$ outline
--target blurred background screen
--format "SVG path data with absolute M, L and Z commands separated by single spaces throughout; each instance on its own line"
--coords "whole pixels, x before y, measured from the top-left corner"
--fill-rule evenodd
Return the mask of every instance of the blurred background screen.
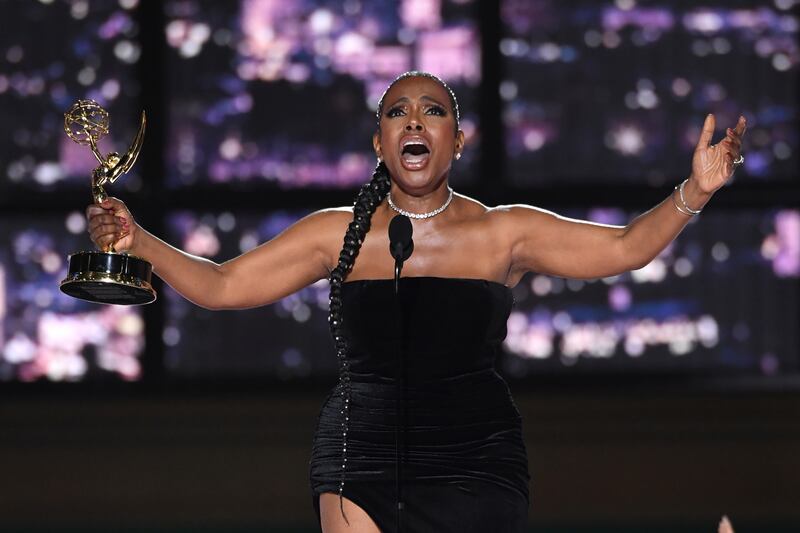
M 791 1 L 759 2 L 697 2 L 599 1 L 503 0 L 501 9 L 502 35 L 499 45 L 506 71 L 498 89 L 504 102 L 503 121 L 506 131 L 505 152 L 508 158 L 508 178 L 516 185 L 533 187 L 565 182 L 644 183 L 659 187 L 687 174 L 687 164 L 706 113 L 714 112 L 718 127 L 735 124 L 739 113 L 748 116 L 748 147 L 744 170 L 737 173 L 737 181 L 796 181 L 798 165 L 797 95 L 798 21 Z
M 283 188 L 313 187 L 351 187 L 361 184 L 376 166 L 371 137 L 376 128 L 374 109 L 387 84 L 400 73 L 412 69 L 435 72 L 455 89 L 463 109 L 462 125 L 471 147 L 460 164 L 458 179 L 461 184 L 477 179 L 470 165 L 479 155 L 480 138 L 476 90 L 481 81 L 480 40 L 475 13 L 475 2 L 460 0 L 377 2 L 308 0 L 217 2 L 209 0 L 171 0 L 163 3 L 166 15 L 167 62 L 170 121 L 167 148 L 167 178 L 170 186 L 235 183 L 268 182 Z
M 26 20 L 26 24 L 6 24 L 0 48 L 0 254 L 0 381 L 145 381 L 144 352 L 157 375 L 189 380 L 252 377 L 284 380 L 335 379 L 336 361 L 327 325 L 328 282 L 322 281 L 270 306 L 246 311 L 212 312 L 195 306 L 164 285 L 155 304 L 144 309 L 100 307 L 66 298 L 57 290 L 69 253 L 90 248 L 82 213 L 94 160 L 89 150 L 70 141 L 62 131 L 63 113 L 78 97 L 98 99 L 111 113 L 111 132 L 100 151 L 124 150 L 133 138 L 141 109 L 156 110 L 136 169 L 108 191 L 126 200 L 145 227 L 191 253 L 222 262 L 259 245 L 315 209 L 348 203 L 372 172 L 376 104 L 388 82 L 407 69 L 438 73 L 457 93 L 468 146 L 452 174 L 455 188 L 489 204 L 498 199 L 547 207 L 565 216 L 622 225 L 666 196 L 688 173 L 691 153 L 705 113 L 716 113 L 718 134 L 741 113 L 747 116 L 746 162 L 733 181 L 666 251 L 645 268 L 611 279 L 578 282 L 529 273 L 513 290 L 516 301 L 499 367 L 511 380 L 555 375 L 720 376 L 769 378 L 797 375 L 800 361 L 797 329 L 800 250 L 800 211 L 790 200 L 797 197 L 799 148 L 797 127 L 798 19 L 791 0 L 764 2 L 696 2 L 504 0 L 491 9 L 474 0 L 327 1 L 319 0 L 170 0 L 148 4 L 135 0 L 2 2 L 4 20 Z M 576 199 L 543 194 L 572 187 L 584 193 Z M 62 205 L 61 193 L 77 200 Z
M 332 344 L 328 324 L 328 281 L 323 280 L 269 306 L 243 311 L 211 311 L 195 306 L 170 289 L 165 291 L 167 310 L 163 333 L 166 369 L 172 376 L 209 378 L 262 376 L 283 379 L 313 377 L 331 377 L 336 375 L 337 361 L 332 355 Z M 178 246 L 191 253 L 219 261 L 246 251 L 275 236 L 306 213 L 301 211 L 235 215 L 229 212 L 215 213 L 198 213 L 183 211 L 169 215 L 169 238 Z
M 797 280 L 800 273 L 800 210 L 744 210 L 733 213 L 710 213 L 690 224 L 677 240 L 644 268 L 610 278 L 582 281 L 530 274 L 514 290 L 515 306 L 509 320 L 504 365 L 509 376 L 521 377 L 545 372 L 602 373 L 668 373 L 729 376 L 790 375 L 798 371 L 798 334 L 800 291 Z M 565 212 L 575 217 L 602 223 L 623 224 L 636 214 L 617 209 L 599 208 Z
M 89 150 L 72 142 L 63 132 L 63 113 L 78 99 L 91 98 L 102 104 L 111 113 L 110 136 L 100 143 L 104 154 L 112 150 L 123 151 L 138 127 L 139 85 L 136 67 L 142 50 L 138 39 L 140 28 L 133 9 L 137 2 L 104 0 L 92 2 L 66 2 L 14 1 L 2 3 L 3 28 L 0 43 L 0 114 L 3 124 L 0 130 L 0 197 L 16 190 L 51 192 L 83 187 L 87 189 L 91 170 L 97 163 Z M 120 182 L 121 190 L 138 191 L 141 183 L 136 171 Z M 27 22 L 14 24 L 13 19 Z
M 56 216 L 0 216 L 0 361 L 0 381 L 15 381 L 30 382 L 44 380 L 57 382 L 102 381 L 114 380 L 137 381 L 142 375 L 140 360 L 144 346 L 144 325 L 141 308 L 125 306 L 100 306 L 69 297 L 60 292 L 59 283 L 67 275 L 67 254 L 87 249 L 85 217 L 81 211 Z

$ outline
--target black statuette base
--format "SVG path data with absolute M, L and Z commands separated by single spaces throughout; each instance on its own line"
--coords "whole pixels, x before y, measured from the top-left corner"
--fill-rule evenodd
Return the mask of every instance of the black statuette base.
M 151 285 L 152 265 L 143 259 L 123 253 L 103 252 L 78 252 L 70 256 L 68 276 L 61 282 L 60 288 L 64 293 L 76 298 L 102 304 L 131 305 L 138 305 L 150 303 L 156 299 L 156 294 Z

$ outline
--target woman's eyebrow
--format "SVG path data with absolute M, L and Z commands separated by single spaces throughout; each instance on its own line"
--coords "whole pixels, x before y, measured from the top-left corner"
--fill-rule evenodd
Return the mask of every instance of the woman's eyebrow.
M 388 106 L 389 108 L 393 107 L 398 104 L 402 102 L 402 103 L 406 103 L 410 100 L 409 99 L 408 97 L 400 97 L 394 102 Z
M 434 98 L 427 95 L 424 95 L 420 97 L 421 102 L 423 100 L 443 107 L 445 106 L 440 102 Z
M 419 99 L 426 102 L 435 104 L 444 107 L 444 105 L 433 97 L 426 95 L 422 95 Z M 390 108 L 395 106 L 400 103 L 407 103 L 411 100 L 407 97 L 404 96 L 399 98 L 394 102 L 388 106 Z

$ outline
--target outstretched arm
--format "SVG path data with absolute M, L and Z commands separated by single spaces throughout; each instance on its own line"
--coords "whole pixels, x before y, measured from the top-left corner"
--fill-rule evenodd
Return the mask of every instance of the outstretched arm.
M 125 205 L 117 199 L 110 198 L 101 204 L 90 206 L 87 210 L 89 229 L 93 241 L 100 247 L 115 241 L 116 249 L 141 257 L 151 262 L 157 275 L 183 296 L 196 304 L 209 309 L 238 309 L 254 307 L 274 302 L 328 275 L 333 249 L 340 239 L 351 215 L 344 210 L 327 210 L 314 213 L 299 221 L 271 240 L 248 252 L 221 264 L 186 253 L 162 241 L 137 225 Z
M 613 226 L 566 218 L 538 208 L 520 205 L 504 207 L 504 229 L 512 238 L 512 271 L 533 271 L 563 277 L 585 279 L 604 277 L 643 267 L 655 258 L 683 229 L 692 215 L 685 211 L 684 205 L 692 210 L 699 211 L 710 198 L 732 175 L 741 152 L 741 140 L 746 128 L 745 117 L 740 117 L 735 128 L 727 130 L 725 139 L 714 145 L 710 144 L 714 131 L 715 121 L 713 115 L 708 115 L 693 155 L 692 171 L 683 188 L 684 204 L 678 190 L 651 210 L 637 217 L 626 226 Z

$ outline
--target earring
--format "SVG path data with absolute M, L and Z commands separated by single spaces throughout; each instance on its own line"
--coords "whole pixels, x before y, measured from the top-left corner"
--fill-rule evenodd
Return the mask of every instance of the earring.
M 456 153 L 454 157 L 455 157 L 456 160 L 459 160 L 460 159 L 462 154 L 459 152 L 457 153 Z
M 377 163 L 379 163 L 380 164 L 383 160 L 381 156 L 379 155 L 375 156 L 377 157 Z

